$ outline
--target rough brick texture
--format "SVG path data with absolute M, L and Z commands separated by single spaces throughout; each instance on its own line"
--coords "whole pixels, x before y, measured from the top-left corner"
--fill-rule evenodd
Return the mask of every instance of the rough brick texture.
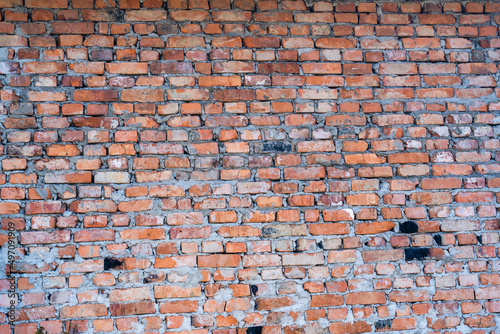
M 70 322 L 83 333 L 295 334 L 392 332 L 397 333 L 499 333 L 500 293 L 499 229 L 500 145 L 499 33 L 500 5 L 494 2 L 360 2 L 211 0 L 0 0 L 0 75 L 1 81 L 0 206 L 2 258 L 7 259 L 8 228 L 14 226 L 17 258 L 13 270 L 19 297 L 12 326 L 0 314 L 0 333 L 33 333 L 42 325 L 50 334 L 67 330 Z M 7 276 L 0 278 L 2 311 L 10 305 Z

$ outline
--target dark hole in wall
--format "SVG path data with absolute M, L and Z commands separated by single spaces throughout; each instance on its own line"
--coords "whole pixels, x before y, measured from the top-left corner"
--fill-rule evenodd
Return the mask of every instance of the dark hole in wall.
M 260 301 L 261 300 L 257 299 L 255 301 L 255 309 L 259 309 L 259 305 Z
M 292 145 L 288 143 L 280 142 L 264 142 L 262 146 L 262 151 L 265 152 L 288 152 L 292 150 Z
M 125 18 L 125 11 L 117 9 L 107 9 L 108 15 L 109 15 L 112 22 L 124 22 Z
M 104 270 L 107 270 L 116 268 L 122 265 L 122 262 L 113 258 L 105 258 L 104 261 Z
M 418 260 L 422 260 L 429 257 L 430 255 L 430 249 L 428 248 L 420 248 L 410 247 L 412 248 L 407 248 L 404 250 L 405 256 L 405 260 L 407 261 Z
M 258 286 L 254 285 L 250 285 L 250 288 L 252 295 L 256 295 L 256 294 L 258 291 Z
M 439 233 L 438 235 L 434 235 L 433 237 L 437 244 L 440 246 L 442 245 L 442 237 Z
M 405 222 L 400 224 L 400 232 L 403 233 L 417 233 L 418 231 L 418 226 L 415 222 L 411 221 L 407 221 Z
M 376 330 L 387 329 L 389 329 L 392 325 L 392 320 L 388 319 L 386 320 L 380 320 L 375 323 L 375 326 Z
M 262 331 L 263 327 L 261 326 L 257 326 L 253 327 L 250 327 L 246 329 L 246 334 L 262 334 Z
M 268 227 L 264 227 L 262 230 L 262 235 L 265 237 L 271 237 L 273 234 L 274 233 L 278 232 L 277 231 L 276 229 Z

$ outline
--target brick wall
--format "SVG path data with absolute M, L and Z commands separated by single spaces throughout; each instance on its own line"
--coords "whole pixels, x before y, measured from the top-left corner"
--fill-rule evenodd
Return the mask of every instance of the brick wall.
M 9 244 L 17 260 L 2 278 L 0 333 L 32 334 L 41 325 L 50 333 L 61 333 L 71 323 L 85 333 L 194 333 L 198 334 L 355 333 L 390 331 L 401 333 L 498 333 L 500 308 L 499 241 L 500 133 L 499 46 L 500 3 L 428 3 L 406 2 L 372 3 L 221 0 L 0 0 L 1 145 L 0 204 L 2 259 L 6 265 Z M 5 313 L 11 302 L 8 279 L 14 277 L 19 299 L 10 325 Z

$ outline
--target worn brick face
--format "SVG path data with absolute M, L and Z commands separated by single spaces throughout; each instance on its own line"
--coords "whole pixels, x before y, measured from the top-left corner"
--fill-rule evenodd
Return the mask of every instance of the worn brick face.
M 500 215 L 500 91 L 497 87 L 500 67 L 500 5 L 494 1 L 423 1 L 187 0 L 0 0 L 0 242 L 5 260 L 12 240 L 15 263 L 5 271 L 17 280 L 14 318 L 0 317 L 0 333 L 34 333 L 42 325 L 48 333 L 67 332 L 70 320 L 83 333 L 190 333 L 203 334 L 286 333 L 497 333 L 500 308 Z M 0 306 L 10 306 L 8 279 L 1 279 Z

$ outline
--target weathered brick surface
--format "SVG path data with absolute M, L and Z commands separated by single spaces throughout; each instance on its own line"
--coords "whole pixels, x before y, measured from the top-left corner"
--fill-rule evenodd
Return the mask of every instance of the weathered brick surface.
M 70 321 L 85 333 L 193 333 L 200 334 L 289 333 L 498 333 L 500 305 L 499 246 L 500 131 L 499 48 L 500 4 L 493 2 L 421 1 L 362 2 L 282 0 L 0 0 L 0 209 L 2 257 L 7 260 L 9 228 L 17 241 L 12 272 L 19 296 L 12 324 L 3 313 L 0 317 L 0 333 L 33 333 L 42 325 L 50 334 L 67 330 Z M 0 299 L 4 312 L 9 304 L 9 281 L 2 277 Z

